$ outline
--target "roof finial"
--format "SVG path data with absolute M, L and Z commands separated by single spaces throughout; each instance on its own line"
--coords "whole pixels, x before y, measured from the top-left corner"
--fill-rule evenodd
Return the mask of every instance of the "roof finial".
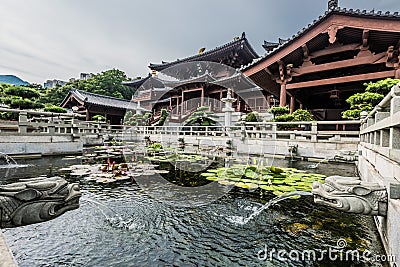
M 328 3 L 328 10 L 332 10 L 338 7 L 338 0 L 329 0 Z

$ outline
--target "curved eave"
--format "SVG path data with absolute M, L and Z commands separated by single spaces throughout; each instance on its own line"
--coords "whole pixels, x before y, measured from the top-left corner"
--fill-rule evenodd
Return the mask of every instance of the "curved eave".
M 269 53 L 255 60 L 251 63 L 241 69 L 246 76 L 250 76 L 263 69 L 269 65 L 267 64 L 262 64 L 267 61 L 270 62 L 270 65 L 274 63 L 278 60 L 291 53 L 301 45 L 295 45 L 300 39 L 300 43 L 305 43 L 315 37 L 319 34 L 324 32 L 327 28 L 333 24 L 333 18 L 338 17 L 352 17 L 360 19 L 373 19 L 382 21 L 382 27 L 374 30 L 382 30 L 394 31 L 387 28 L 386 24 L 388 20 L 394 21 L 399 24 L 398 30 L 400 27 L 400 16 L 398 12 L 391 13 L 389 12 L 382 14 L 382 12 L 368 12 L 364 9 L 363 11 L 343 8 L 335 8 L 334 10 L 328 11 L 299 32 L 295 35 Z M 367 25 L 360 23 L 356 24 L 359 20 L 355 20 L 344 27 L 368 28 Z M 320 28 L 320 32 L 315 30 Z M 306 38 L 307 34 L 310 37 Z
M 196 61 L 215 61 L 219 54 L 223 53 L 227 50 L 233 49 L 241 46 L 242 44 L 245 50 L 250 58 L 253 59 L 258 58 L 259 56 L 249 43 L 245 36 L 244 36 L 238 40 L 233 41 L 224 45 L 205 52 L 203 54 L 199 54 L 182 59 L 171 62 L 160 64 L 156 64 L 150 63 L 149 68 L 152 70 L 160 71 L 176 64 L 181 63 Z

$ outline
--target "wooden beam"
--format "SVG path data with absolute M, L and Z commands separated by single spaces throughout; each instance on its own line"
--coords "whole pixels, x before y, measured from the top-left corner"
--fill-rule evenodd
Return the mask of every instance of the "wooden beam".
M 353 59 L 344 60 L 340 61 L 327 63 L 318 65 L 307 66 L 293 69 L 292 76 L 299 76 L 307 74 L 325 71 L 355 66 L 373 64 L 378 64 L 386 62 L 386 52 L 383 52 L 376 55 L 373 55 L 369 57 L 357 57 Z
M 376 31 L 397 32 L 400 27 L 400 20 L 390 20 L 383 18 L 376 17 L 372 19 L 371 18 L 357 17 L 339 14 L 333 14 L 322 20 L 317 24 L 309 28 L 308 31 L 290 42 L 283 48 L 273 52 L 268 56 L 257 63 L 250 68 L 244 71 L 244 75 L 248 77 L 268 67 L 300 47 L 324 32 L 326 32 L 329 27 L 333 25 L 344 25 L 345 27 L 372 30 Z
M 361 44 L 357 43 L 348 44 L 346 45 L 342 45 L 338 43 L 337 43 L 324 48 L 326 49 L 316 51 L 310 54 L 310 58 L 318 58 L 318 57 L 330 55 L 342 52 L 350 51 L 354 51 L 360 49 Z
M 286 90 L 295 89 L 312 87 L 333 84 L 344 83 L 362 81 L 367 81 L 376 79 L 387 78 L 391 78 L 395 76 L 395 71 L 393 70 L 389 70 L 391 71 L 386 71 L 374 73 L 361 74 L 357 75 L 348 76 L 318 80 L 288 84 L 286 86 Z

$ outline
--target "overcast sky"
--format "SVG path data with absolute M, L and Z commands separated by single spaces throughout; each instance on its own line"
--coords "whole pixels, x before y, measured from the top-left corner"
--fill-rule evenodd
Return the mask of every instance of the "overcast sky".
M 126 72 L 129 77 L 145 76 L 150 71 L 147 67 L 150 62 L 155 63 L 183 58 L 197 53 L 200 47 L 204 47 L 208 50 L 231 41 L 234 36 L 240 36 L 243 31 L 256 51 L 261 55 L 265 52 L 261 46 L 263 40 L 276 41 L 278 37 L 285 38 L 291 36 L 324 13 L 327 8 L 327 0 L 156 0 L 0 0 L 0 74 L 14 74 L 27 81 L 41 84 L 47 79 L 56 79 L 67 80 L 72 77 L 78 77 L 80 72 L 98 72 L 113 68 L 117 68 Z M 400 0 L 339 0 L 339 6 L 348 8 L 389 11 L 400 11 Z

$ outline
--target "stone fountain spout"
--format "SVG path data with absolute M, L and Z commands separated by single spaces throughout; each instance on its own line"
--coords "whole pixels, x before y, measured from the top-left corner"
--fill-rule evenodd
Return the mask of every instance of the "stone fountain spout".
M 362 181 L 357 177 L 330 176 L 325 179 L 325 183 L 314 182 L 312 192 L 314 196 L 314 201 L 315 203 L 331 207 L 341 211 L 366 215 L 372 215 L 385 216 L 387 215 L 388 195 L 386 188 L 376 183 L 371 183 Z
M 45 178 L 41 178 L 24 179 L 16 183 L 4 185 L 0 185 L 0 228 L 9 228 L 27 225 L 47 221 L 55 218 L 63 214 L 67 211 L 79 208 L 79 199 L 81 195 L 79 185 L 74 183 L 69 183 L 64 179 L 60 177 Z

